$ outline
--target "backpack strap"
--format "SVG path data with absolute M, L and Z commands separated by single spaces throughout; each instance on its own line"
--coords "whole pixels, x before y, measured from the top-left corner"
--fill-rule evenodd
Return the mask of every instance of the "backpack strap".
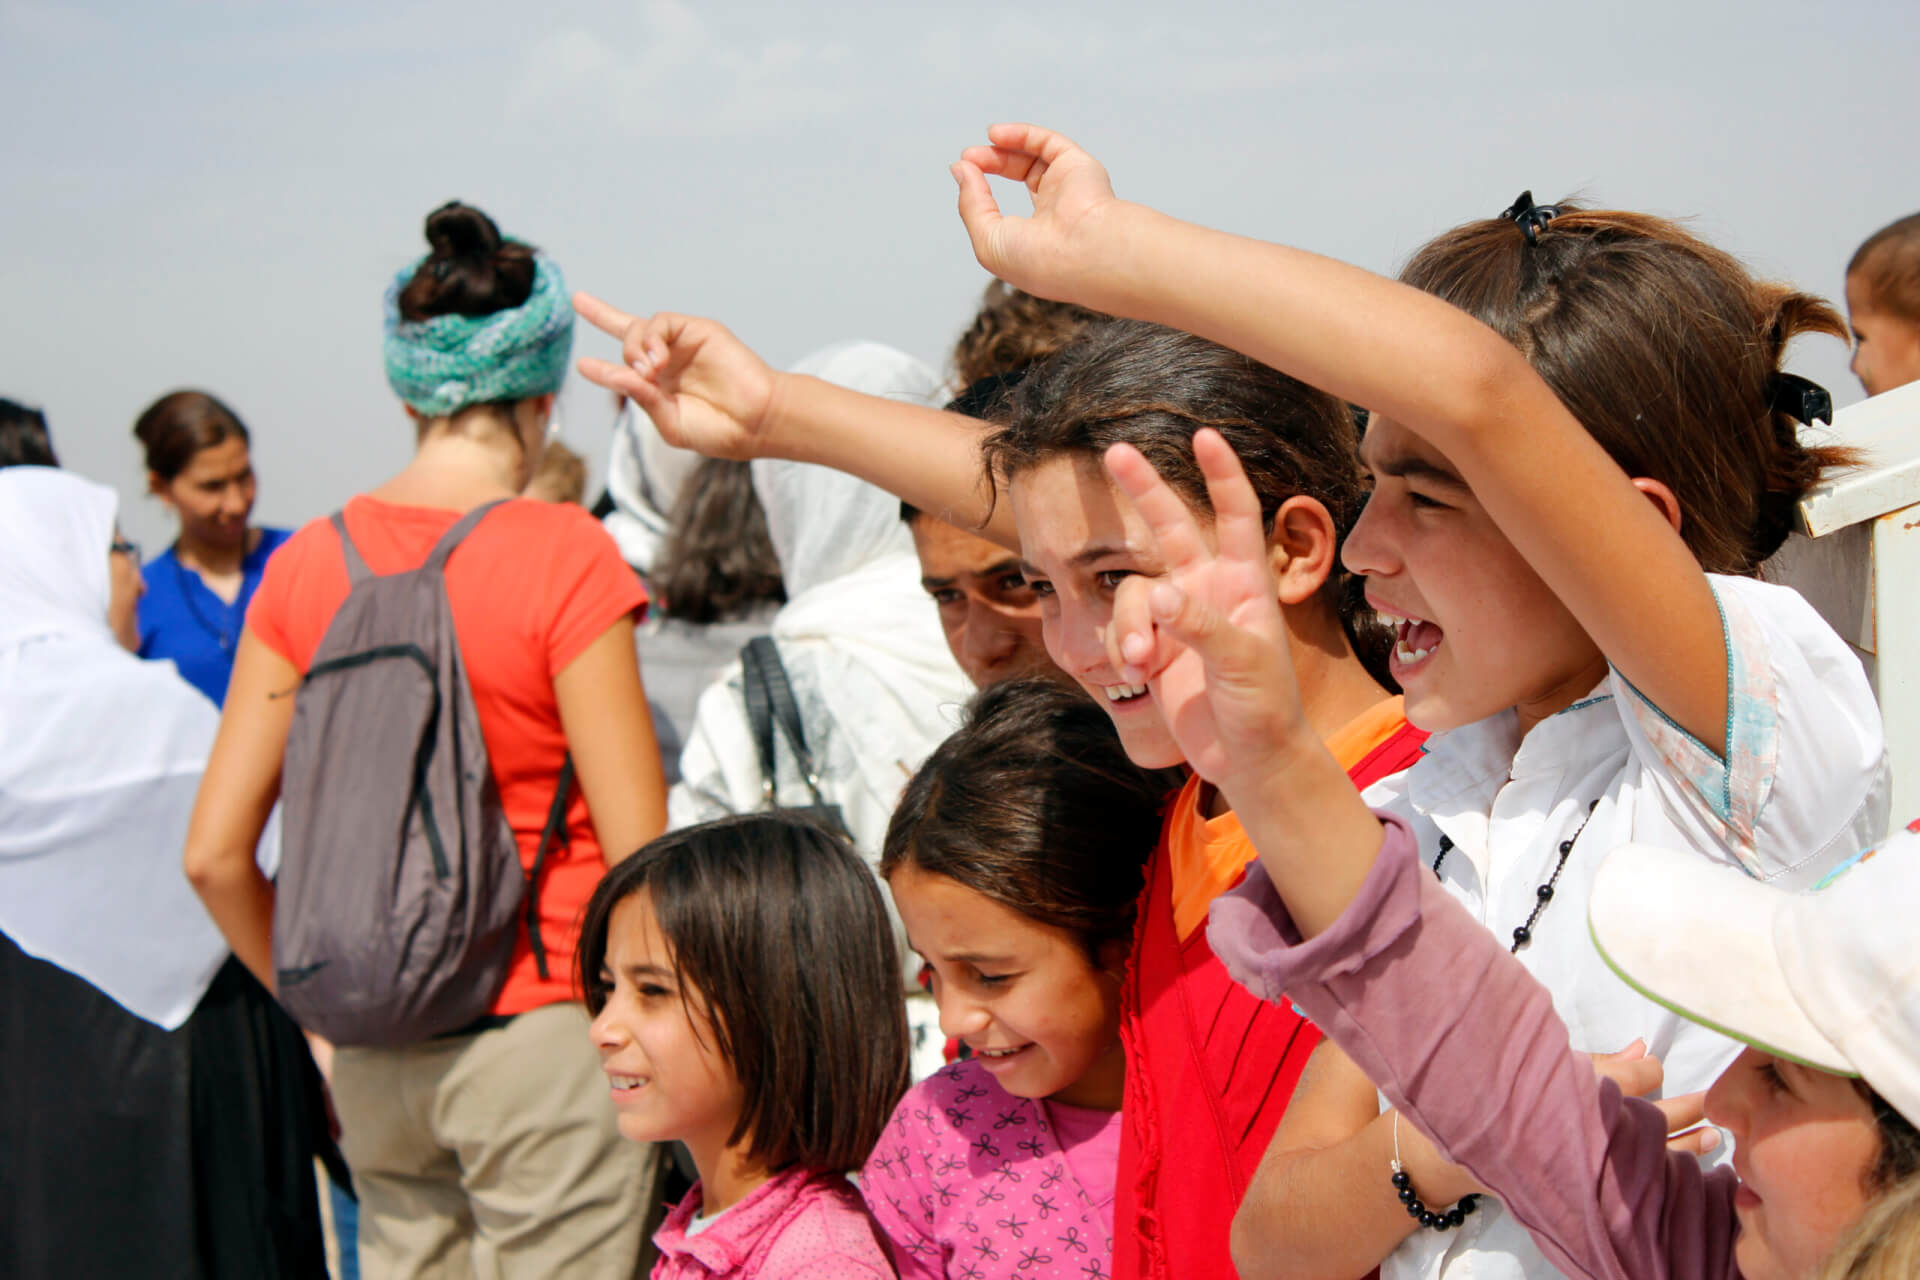
M 567 828 L 566 815 L 575 777 L 574 765 L 570 753 L 565 756 L 557 781 L 555 793 L 528 878 L 525 913 L 525 920 L 538 975 L 543 981 L 549 979 L 549 968 L 540 928 L 539 900 L 542 877 L 549 851 L 555 842 L 570 847 L 570 835 Z
M 741 650 L 743 692 L 751 734 L 754 741 L 762 773 L 764 803 L 769 809 L 776 806 L 777 777 L 772 704 L 767 677 L 763 670 L 763 652 L 752 643 Z
M 351 588 L 375 576 L 371 572 L 348 533 L 344 521 L 344 510 L 331 513 L 330 522 L 339 538 Z
M 825 806 L 816 766 L 806 742 L 803 723 L 778 649 L 771 637 L 761 636 L 750 641 L 743 651 L 743 667 L 748 654 L 756 659 L 765 696 L 770 707 L 771 718 L 787 741 L 815 805 Z M 770 795 L 775 784 L 772 764 L 773 750 L 770 731 L 761 755 Z M 753 699 L 749 696 L 749 714 L 753 711 Z
M 496 499 L 471 509 L 452 525 L 435 545 L 424 562 L 422 567 L 436 570 L 443 570 L 447 560 L 453 550 L 485 516 L 508 499 Z

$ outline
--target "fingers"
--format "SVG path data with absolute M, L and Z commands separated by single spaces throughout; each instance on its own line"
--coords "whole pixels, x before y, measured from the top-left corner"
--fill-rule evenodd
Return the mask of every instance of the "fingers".
M 1158 634 L 1152 616 L 1149 598 L 1154 580 L 1140 575 L 1124 578 L 1115 591 L 1112 615 L 1106 633 L 1108 657 L 1122 681 L 1132 684 L 1145 684 L 1164 665 L 1165 659 L 1156 655 Z
M 1206 482 L 1209 498 L 1214 514 L 1216 544 L 1222 558 L 1250 563 L 1265 560 L 1267 551 L 1267 531 L 1258 498 L 1246 476 L 1237 456 L 1221 435 L 1211 428 L 1202 428 L 1194 437 L 1193 445 L 1195 456 Z
M 1193 512 L 1135 447 L 1125 444 L 1111 445 L 1104 456 L 1105 466 L 1118 487 L 1144 519 L 1154 537 L 1163 566 L 1168 572 L 1176 572 L 1211 559 L 1212 555 Z
M 1003 217 L 982 169 L 964 158 L 950 167 L 958 187 L 958 211 L 973 247 L 977 260 L 986 265 L 990 238 L 993 228 Z
M 1007 153 L 1029 157 L 1043 165 L 1051 165 L 1065 155 L 1083 149 L 1063 134 L 1040 126 L 1023 123 L 998 123 L 988 127 L 988 137 L 994 148 Z
M 1594 1064 L 1597 1074 L 1614 1081 L 1625 1096 L 1644 1096 L 1658 1089 L 1663 1082 L 1664 1072 L 1658 1059 L 1644 1056 L 1636 1059 L 1623 1059 L 1609 1055 L 1604 1059 L 1596 1057 Z
M 636 322 L 636 318 L 584 291 L 576 291 L 572 298 L 573 309 L 580 317 L 610 336 L 623 339 Z
M 658 392 L 651 380 L 643 377 L 628 365 L 589 357 L 582 357 L 575 364 L 581 374 L 594 383 L 638 401 L 644 393 Z
M 1722 1135 L 1716 1127 L 1709 1124 L 1703 1124 L 1694 1128 L 1670 1135 L 1666 1144 L 1669 1150 L 1701 1157 L 1718 1149 L 1722 1141 Z
M 1669 1148 L 1701 1155 L 1717 1148 L 1722 1138 L 1716 1127 L 1705 1121 L 1705 1091 L 1698 1091 L 1658 1100 L 1654 1103 L 1665 1117 Z

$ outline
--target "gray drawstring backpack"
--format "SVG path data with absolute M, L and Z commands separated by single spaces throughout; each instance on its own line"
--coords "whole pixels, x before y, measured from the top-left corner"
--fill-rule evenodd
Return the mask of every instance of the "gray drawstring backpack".
M 350 592 L 328 626 L 297 693 L 283 769 L 283 849 L 275 900 L 272 949 L 280 1002 L 302 1027 L 342 1045 L 405 1045 L 460 1029 L 486 1016 L 508 975 L 522 905 L 541 977 L 548 976 L 538 929 L 537 885 L 550 842 L 564 837 L 572 761 L 564 764 L 531 876 L 526 873 L 501 806 L 454 627 L 443 574 L 448 557 L 497 502 L 469 511 L 448 530 L 418 569 L 373 575 L 348 535 L 341 513 L 331 516 L 348 569 Z

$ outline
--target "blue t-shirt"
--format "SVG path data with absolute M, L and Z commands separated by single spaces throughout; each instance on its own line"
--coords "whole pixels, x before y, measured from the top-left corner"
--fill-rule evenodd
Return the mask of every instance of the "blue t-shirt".
M 172 548 L 144 565 L 145 592 L 138 605 L 139 657 L 172 660 L 182 676 L 219 706 L 223 703 L 239 638 L 244 627 L 247 608 L 270 555 L 290 537 L 290 530 L 261 528 L 259 542 L 243 561 L 241 588 L 230 605 L 208 588 L 196 572 L 181 565 Z

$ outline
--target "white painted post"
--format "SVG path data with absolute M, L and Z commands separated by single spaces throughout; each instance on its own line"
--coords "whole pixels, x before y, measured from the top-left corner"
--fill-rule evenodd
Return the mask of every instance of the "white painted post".
M 1802 533 L 1796 533 L 1766 567 L 1766 578 L 1796 587 L 1857 652 L 1876 691 L 1884 722 L 1893 778 L 1891 818 L 1896 827 L 1920 816 L 1920 383 L 1914 383 L 1838 410 L 1832 425 L 1834 442 L 1858 448 L 1867 456 L 1865 465 L 1822 484 L 1801 502 Z

